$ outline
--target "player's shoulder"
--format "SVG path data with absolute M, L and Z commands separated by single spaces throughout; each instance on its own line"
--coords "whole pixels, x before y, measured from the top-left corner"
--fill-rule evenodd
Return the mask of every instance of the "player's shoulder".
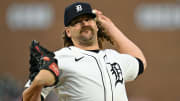
M 135 58 L 129 54 L 121 53 L 114 49 L 105 49 L 104 52 L 108 55 L 112 56 L 113 57 L 117 57 L 120 58 L 118 57 L 125 58 Z
M 116 50 L 112 49 L 104 49 L 103 51 L 107 53 L 118 53 Z M 121 53 L 119 53 L 119 54 L 120 54 Z
M 70 48 L 69 47 L 66 47 L 59 49 L 54 52 L 54 53 L 56 56 L 60 55 L 64 55 L 69 54 Z
M 103 50 L 106 54 L 111 55 L 123 55 L 117 51 L 113 49 L 105 49 Z

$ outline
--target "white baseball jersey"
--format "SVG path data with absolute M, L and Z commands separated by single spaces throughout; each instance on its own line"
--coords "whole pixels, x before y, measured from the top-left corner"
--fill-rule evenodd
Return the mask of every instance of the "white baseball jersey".
M 128 101 L 126 93 L 125 84 L 125 82 L 134 80 L 138 75 L 139 69 L 139 63 L 137 59 L 136 58 L 126 54 L 121 54 L 114 50 L 110 49 L 100 50 L 99 52 L 95 52 L 83 50 L 73 46 L 70 47 L 64 48 L 63 48 L 55 52 L 55 57 L 58 61 L 58 65 L 61 73 L 59 83 L 55 86 L 57 87 L 51 87 L 43 88 L 42 93 L 42 94 L 44 98 L 48 95 L 50 91 L 54 89 L 57 94 L 58 96 L 59 94 L 59 101 Z M 28 86 L 30 85 L 25 85 Z

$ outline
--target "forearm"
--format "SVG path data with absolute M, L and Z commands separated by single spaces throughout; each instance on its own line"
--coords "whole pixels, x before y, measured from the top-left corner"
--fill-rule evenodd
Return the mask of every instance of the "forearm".
M 114 42 L 116 46 L 118 51 L 121 53 L 129 54 L 142 60 L 142 61 L 144 65 L 145 68 L 146 66 L 146 60 L 140 48 L 136 45 L 123 34 L 112 22 L 109 26 L 108 30 L 106 30 L 108 35 L 110 35 L 110 36 Z
M 23 101 L 41 101 L 41 92 L 44 86 L 49 86 L 53 84 L 54 82 L 54 77 L 50 71 L 45 70 L 41 70 L 35 78 L 32 83 L 30 87 L 26 89 L 23 93 Z
M 32 82 L 31 86 L 28 88 L 24 90 L 23 95 L 23 101 L 41 101 L 41 91 L 43 87 L 43 85 L 39 85 L 38 82 L 40 81 L 36 81 Z

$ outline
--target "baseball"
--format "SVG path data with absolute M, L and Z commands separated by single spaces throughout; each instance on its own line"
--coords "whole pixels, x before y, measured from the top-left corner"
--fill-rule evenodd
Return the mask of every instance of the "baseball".
M 92 13 L 96 14 L 96 10 L 92 10 Z

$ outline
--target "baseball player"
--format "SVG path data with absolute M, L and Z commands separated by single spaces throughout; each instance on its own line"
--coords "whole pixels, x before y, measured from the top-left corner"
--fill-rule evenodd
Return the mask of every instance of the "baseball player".
M 146 67 L 146 61 L 144 56 L 141 50 L 120 31 L 113 22 L 100 11 L 98 10 L 93 10 L 89 4 L 84 2 L 77 2 L 65 8 L 64 19 L 64 23 L 65 29 L 63 38 L 65 47 L 54 52 L 49 51 L 40 45 L 37 41 L 33 41 L 31 46 L 30 71 L 29 82 L 24 86 L 28 88 L 24 90 L 23 95 L 23 101 L 44 101 L 49 93 L 52 91 L 56 92 L 59 98 L 59 101 L 128 101 L 125 85 L 126 82 L 135 80 L 140 74 L 142 74 Z M 103 49 L 103 40 L 106 40 L 112 43 L 116 46 L 117 50 L 109 49 Z

